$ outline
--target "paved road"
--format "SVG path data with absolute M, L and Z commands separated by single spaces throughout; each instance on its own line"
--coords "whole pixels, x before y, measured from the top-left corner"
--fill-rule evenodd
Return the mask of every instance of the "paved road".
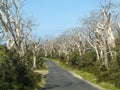
M 97 88 L 93 86 L 92 86 L 83 80 L 81 79 L 79 79 L 75 77 L 70 73 L 65 70 L 64 70 L 56 65 L 55 63 L 50 60 L 46 60 L 46 62 L 45 62 L 48 67 L 49 72 L 47 76 L 46 74 L 46 84 L 42 90 L 101 90 Z

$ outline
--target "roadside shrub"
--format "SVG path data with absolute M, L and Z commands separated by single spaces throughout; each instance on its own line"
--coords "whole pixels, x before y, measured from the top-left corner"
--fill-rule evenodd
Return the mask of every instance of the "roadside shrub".
M 83 59 L 85 63 L 84 62 L 85 66 L 84 64 L 85 67 L 94 66 L 96 62 L 96 55 L 95 51 L 88 51 L 90 52 L 86 52 L 82 57 L 82 59 Z
M 101 71 L 99 75 L 98 76 L 98 81 L 100 82 L 101 81 L 108 82 L 113 84 L 117 87 L 120 88 L 120 72 L 119 68 L 120 68 L 119 66 L 115 66 L 115 65 L 111 68 L 109 68 L 105 71 Z
M 61 61 L 66 62 L 67 58 L 66 60 L 66 56 L 65 53 L 61 53 L 60 56 L 60 60 L 63 60 Z
M 37 67 L 36 65 L 37 68 L 35 69 L 44 69 L 45 67 L 43 57 L 42 59 L 39 55 L 37 58 Z
M 70 60 L 69 58 L 69 64 L 76 67 L 79 66 L 80 58 L 80 56 L 78 52 L 76 51 L 74 52 L 72 52 L 69 56 Z
M 39 75 L 38 74 L 33 72 L 28 64 L 26 64 L 26 62 L 27 61 L 27 62 L 30 61 L 26 59 L 30 59 L 28 58 L 23 59 L 23 57 L 21 58 L 14 49 L 10 50 L 8 50 L 4 47 L 1 47 L 0 45 L 0 90 L 33 90 L 38 87 L 38 83 L 41 81 L 41 77 L 43 76 Z M 25 62 L 24 60 L 25 60 L 26 60 Z
M 80 68 L 88 68 L 95 65 L 96 61 L 96 55 L 94 51 L 91 51 L 87 52 L 84 54 L 80 56 L 78 52 L 76 50 L 74 53 L 73 51 L 70 55 L 70 65 L 76 66 Z
M 59 58 L 58 52 L 56 51 L 52 51 L 52 57 L 50 58 L 56 59 L 54 58 Z

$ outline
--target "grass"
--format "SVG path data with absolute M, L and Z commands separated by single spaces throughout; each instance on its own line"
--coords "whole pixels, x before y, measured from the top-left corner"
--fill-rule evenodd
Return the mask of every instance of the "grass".
M 67 65 L 61 61 L 57 59 L 52 59 L 57 65 L 67 70 L 71 71 L 79 76 L 80 76 L 84 79 L 92 83 L 96 84 L 95 87 L 96 85 L 101 87 L 102 89 L 100 90 L 120 90 L 120 89 L 109 83 L 103 82 L 97 82 L 97 80 L 96 76 L 92 74 L 85 71 L 80 70 L 76 68 L 74 68 L 70 66 Z
M 38 84 L 41 88 L 44 87 L 45 83 L 46 83 L 46 79 L 43 77 L 42 76 L 42 81 L 39 83 Z

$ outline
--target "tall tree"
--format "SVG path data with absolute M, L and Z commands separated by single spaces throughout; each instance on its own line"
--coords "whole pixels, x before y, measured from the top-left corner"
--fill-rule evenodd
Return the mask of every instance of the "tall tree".
M 21 56 L 24 55 L 25 51 L 25 42 L 24 38 L 25 36 L 25 32 L 23 31 L 27 30 L 25 29 L 30 30 L 30 25 L 29 27 L 30 23 L 28 23 L 30 22 L 26 23 L 27 21 L 24 20 L 21 14 L 21 5 L 23 1 L 24 0 L 19 1 L 21 0 L 1 0 L 0 3 L 0 24 L 2 31 L 3 29 L 4 36 L 6 40 L 6 44 L 8 49 L 10 49 L 14 47 L 15 48 L 16 48 Z

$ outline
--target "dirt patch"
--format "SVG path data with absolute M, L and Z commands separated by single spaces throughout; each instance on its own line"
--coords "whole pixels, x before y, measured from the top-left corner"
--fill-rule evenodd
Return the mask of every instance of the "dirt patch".
M 73 76 L 79 78 L 80 79 L 84 79 L 82 77 L 72 72 L 70 72 Z
M 44 75 L 48 74 L 48 70 L 34 70 L 34 72 Z

